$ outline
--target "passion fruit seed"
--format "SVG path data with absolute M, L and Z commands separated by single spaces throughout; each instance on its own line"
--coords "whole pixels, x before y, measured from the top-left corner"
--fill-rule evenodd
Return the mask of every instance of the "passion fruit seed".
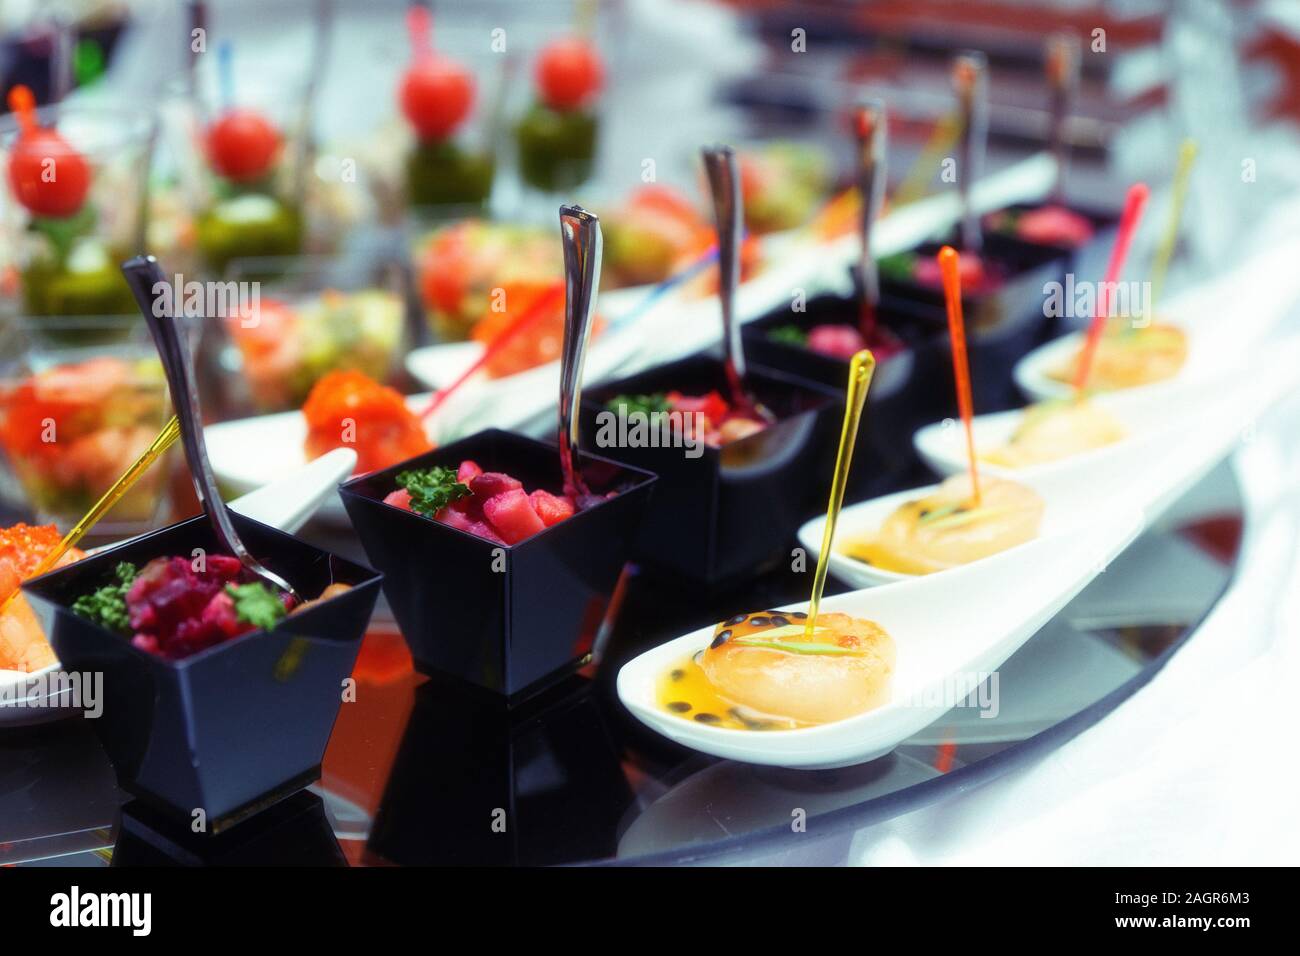
M 689 703 L 684 701 L 674 701 L 667 704 L 668 709 L 677 713 L 685 713 L 691 710 L 693 706 Z
M 725 644 L 727 640 L 731 638 L 733 633 L 731 629 L 725 629 L 716 635 L 710 646 L 711 649 L 715 649 Z
M 766 617 L 757 616 L 750 619 L 750 624 L 755 627 L 765 627 L 770 626 L 771 620 Z
M 679 681 L 685 677 L 685 671 L 681 669 L 675 669 L 671 671 L 670 676 L 673 681 Z
M 737 625 L 746 621 L 747 615 L 741 614 L 728 619 L 725 623 L 730 626 Z
M 793 612 L 791 616 L 797 620 L 806 620 L 808 615 L 804 612 Z
M 720 723 L 720 718 L 714 714 L 705 712 L 703 713 L 698 713 L 694 715 L 694 720 L 701 723 L 710 724 Z
M 774 627 L 781 627 L 790 626 L 790 622 L 785 616 L 777 615 L 770 618 L 771 622 Z

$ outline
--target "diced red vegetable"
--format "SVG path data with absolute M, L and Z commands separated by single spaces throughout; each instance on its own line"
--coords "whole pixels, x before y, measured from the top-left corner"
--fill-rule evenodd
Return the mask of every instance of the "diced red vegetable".
M 501 493 L 487 499 L 483 504 L 484 515 L 505 542 L 512 545 L 542 530 L 545 526 L 542 520 L 532 506 L 527 494 L 519 487 Z

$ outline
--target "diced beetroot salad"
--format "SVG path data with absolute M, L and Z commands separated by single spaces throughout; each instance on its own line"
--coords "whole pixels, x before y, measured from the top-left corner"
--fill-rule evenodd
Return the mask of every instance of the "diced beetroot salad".
M 116 566 L 116 582 L 77 598 L 73 611 L 131 639 L 134 646 L 168 660 L 180 659 L 242 634 L 274 626 L 295 604 L 289 593 L 276 593 L 250 574 L 235 557 L 205 554 L 202 558 L 158 557 L 139 569 L 126 561 Z
M 519 480 L 502 472 L 485 472 L 475 461 L 465 460 L 454 473 L 450 468 L 438 467 L 399 473 L 396 479 L 399 488 L 385 497 L 385 503 L 417 513 L 499 544 L 515 544 L 614 494 L 585 496 L 569 490 L 559 496 L 540 488 L 528 493 Z
M 683 429 L 697 428 L 701 431 L 705 444 L 716 448 L 762 431 L 766 426 L 763 422 L 746 414 L 743 408 L 734 407 L 715 389 L 703 395 L 687 395 L 677 391 L 632 395 L 619 395 L 605 402 L 606 409 L 624 415 L 635 414 L 649 416 L 665 414 L 672 418 L 683 419 L 676 426 Z

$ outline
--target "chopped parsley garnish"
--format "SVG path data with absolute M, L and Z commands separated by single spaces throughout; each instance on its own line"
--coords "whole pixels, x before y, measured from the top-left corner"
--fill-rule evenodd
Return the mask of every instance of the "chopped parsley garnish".
M 260 629 L 271 629 L 286 613 L 283 603 L 275 593 L 261 582 L 252 582 L 242 585 L 226 585 L 225 591 L 233 600 L 236 616 L 242 621 Z
M 449 468 L 435 466 L 428 469 L 401 472 L 396 477 L 396 484 L 410 494 L 410 506 L 412 510 L 429 517 L 435 516 L 437 512 L 452 502 L 472 494 L 468 485 L 457 480 L 457 472 Z
M 125 601 L 126 595 L 138 573 L 138 569 L 128 562 L 120 562 L 114 571 L 119 582 L 99 588 L 95 591 L 77 598 L 72 607 L 74 612 L 114 632 L 124 634 L 129 632 L 130 623 Z
M 808 338 L 807 333 L 796 325 L 791 324 L 777 327 L 770 330 L 767 337 L 772 342 L 789 345 L 803 347 L 807 345 Z
M 915 268 L 915 256 L 909 252 L 901 252 L 881 257 L 877 263 L 878 272 L 883 277 L 903 281 L 909 280 L 913 277 Z
M 606 408 L 617 413 L 621 408 L 624 415 L 632 413 L 640 413 L 648 415 L 657 412 L 667 412 L 673 409 L 664 392 L 638 395 L 619 395 L 606 402 Z

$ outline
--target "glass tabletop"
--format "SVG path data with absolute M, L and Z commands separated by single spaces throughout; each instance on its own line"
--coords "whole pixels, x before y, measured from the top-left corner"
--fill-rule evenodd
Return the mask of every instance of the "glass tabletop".
M 0 731 L 0 864 L 253 863 L 355 865 L 743 862 L 832 863 L 845 858 L 854 832 L 1036 759 L 1100 719 L 1155 674 L 1217 600 L 1230 581 L 1241 529 L 1240 498 L 1230 467 L 1222 466 L 1204 479 L 964 702 L 882 759 L 840 770 L 794 771 L 718 760 L 674 745 L 634 720 L 617 700 L 613 681 L 621 664 L 655 644 L 749 606 L 775 606 L 804 598 L 804 575 L 776 569 L 737 593 L 702 599 L 633 572 L 601 660 L 566 682 L 515 708 L 464 686 L 414 673 L 405 644 L 383 605 L 377 610 L 354 670 L 357 699 L 342 706 L 317 783 L 219 836 L 196 836 L 120 791 L 89 723 L 79 719 Z M 313 526 L 305 535 L 340 551 L 356 548 L 332 530 Z

